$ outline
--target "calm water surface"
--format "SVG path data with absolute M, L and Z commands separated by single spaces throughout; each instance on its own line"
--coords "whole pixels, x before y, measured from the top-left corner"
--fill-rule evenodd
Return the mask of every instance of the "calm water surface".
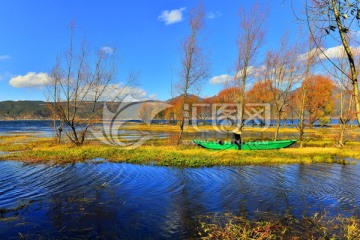
M 201 168 L 197 169 L 147 166 L 101 162 L 97 163 L 92 162 L 61 166 L 45 165 L 28 165 L 13 161 L 1 161 L 0 166 L 0 239 L 17 239 L 19 233 L 30 238 L 67 238 L 134 239 L 189 238 L 196 236 L 200 215 L 229 212 L 251 216 L 256 212 L 270 211 L 278 214 L 289 212 L 296 216 L 309 215 L 326 209 L 330 215 L 342 214 L 348 216 L 359 214 L 360 200 L 360 164 L 350 165 L 324 164 L 308 165 L 288 165 L 272 167 L 253 166 Z

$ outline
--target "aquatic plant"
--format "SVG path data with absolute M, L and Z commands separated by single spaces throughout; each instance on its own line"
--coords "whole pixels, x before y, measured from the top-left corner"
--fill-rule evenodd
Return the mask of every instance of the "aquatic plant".
M 341 216 L 333 217 L 329 217 L 325 214 L 321 214 L 317 213 L 312 216 L 308 217 L 297 218 L 291 215 L 287 214 L 283 216 L 276 216 L 273 214 L 262 214 L 262 220 L 257 217 L 250 219 L 243 216 L 238 216 L 228 213 L 224 214 L 211 216 L 202 216 L 200 219 L 200 225 L 198 233 L 203 239 L 258 239 L 256 240 L 265 239 L 360 239 L 360 220 L 357 216 L 351 217 L 345 217 Z

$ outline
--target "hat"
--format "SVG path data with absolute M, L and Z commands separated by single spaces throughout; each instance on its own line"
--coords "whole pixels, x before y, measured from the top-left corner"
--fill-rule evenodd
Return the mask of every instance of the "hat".
M 239 128 L 237 128 L 232 131 L 232 132 L 236 134 L 242 134 L 242 131 L 239 130 Z

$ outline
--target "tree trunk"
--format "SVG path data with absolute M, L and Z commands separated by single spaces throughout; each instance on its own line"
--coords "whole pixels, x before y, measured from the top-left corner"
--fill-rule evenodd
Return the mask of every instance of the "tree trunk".
M 247 76 L 246 71 L 247 71 L 245 68 L 244 72 L 245 72 L 243 77 L 242 78 L 242 82 L 240 98 L 240 108 L 241 106 L 240 113 L 238 128 L 240 132 L 241 131 L 243 130 L 244 117 L 245 107 L 245 85 Z
M 281 112 L 280 110 L 277 114 L 277 121 L 275 130 L 274 139 L 276 142 L 278 138 L 278 135 L 280 127 L 281 116 Z
M 345 123 L 341 120 L 340 130 L 338 144 L 339 147 L 343 147 L 344 145 L 344 137 L 346 129 L 346 123 Z
M 302 88 L 301 103 L 299 113 L 299 122 L 298 126 L 299 130 L 299 145 L 301 149 L 303 147 L 304 133 L 305 125 L 304 121 L 305 115 L 305 105 L 306 95 L 306 91 L 305 87 Z
M 332 0 L 332 3 L 334 14 L 338 28 L 338 31 L 347 56 L 348 62 L 349 60 L 351 75 L 351 81 L 353 88 L 353 93 L 355 100 L 356 116 L 358 123 L 359 128 L 360 126 L 360 107 L 359 90 L 357 76 L 357 72 L 352 52 L 347 39 L 342 25 L 341 18 L 336 2 L 338 2 L 336 0 Z
M 180 127 L 180 130 L 177 142 L 177 144 L 178 146 L 181 142 L 182 136 L 184 131 L 184 127 L 188 124 L 185 124 L 185 121 L 189 120 L 187 118 L 189 114 L 188 111 L 189 110 L 187 105 L 185 104 L 186 102 L 187 97 L 187 93 L 185 92 L 184 96 L 182 114 L 179 127 Z

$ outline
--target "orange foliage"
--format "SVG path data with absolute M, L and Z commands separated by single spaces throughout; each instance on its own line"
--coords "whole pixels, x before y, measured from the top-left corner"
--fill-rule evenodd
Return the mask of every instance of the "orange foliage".
M 274 99 L 274 95 L 272 91 L 272 84 L 270 80 L 266 80 L 264 81 L 260 81 L 256 82 L 250 90 L 246 92 L 246 96 L 247 102 L 252 103 L 272 103 L 272 102 Z
M 323 76 L 316 75 L 311 76 L 303 82 L 302 87 L 304 87 L 306 91 L 305 110 L 308 114 L 309 122 L 311 125 L 316 121 L 326 117 L 333 113 L 335 106 L 335 102 L 333 94 L 334 84 L 331 79 Z M 296 95 L 296 99 L 300 99 L 301 92 L 301 88 L 298 88 Z
M 219 103 L 233 103 L 238 102 L 236 101 L 240 98 L 241 90 L 241 89 L 237 87 L 231 87 L 224 89 L 218 93 L 218 94 L 216 97 L 216 101 Z
M 171 120 L 180 120 L 183 115 L 183 105 L 185 104 L 189 105 L 188 106 L 189 111 L 191 111 L 191 108 L 194 103 L 198 103 L 199 102 L 199 98 L 197 96 L 191 95 L 189 96 L 186 97 L 188 98 L 184 98 L 184 96 L 180 96 L 173 99 L 168 102 L 168 103 L 172 105 L 172 107 L 165 110 L 165 118 Z

